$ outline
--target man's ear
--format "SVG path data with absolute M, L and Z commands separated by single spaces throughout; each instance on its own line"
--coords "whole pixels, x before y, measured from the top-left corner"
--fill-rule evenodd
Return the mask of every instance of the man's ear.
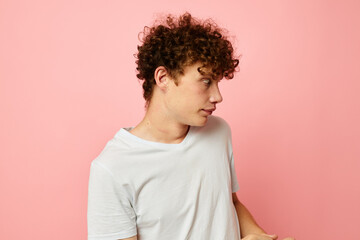
M 156 84 L 162 91 L 166 91 L 167 89 L 168 83 L 169 85 L 170 78 L 169 74 L 167 70 L 164 66 L 160 66 L 158 67 L 157 67 L 154 73 L 154 79 L 156 83 Z

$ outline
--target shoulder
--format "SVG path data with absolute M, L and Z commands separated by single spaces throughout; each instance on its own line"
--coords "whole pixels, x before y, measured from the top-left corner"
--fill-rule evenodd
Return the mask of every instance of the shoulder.
M 111 169 L 115 164 L 121 164 L 121 160 L 125 158 L 130 153 L 132 149 L 131 144 L 132 143 L 125 138 L 124 138 L 121 133 L 125 130 L 122 129 L 116 133 L 113 138 L 106 142 L 105 146 L 103 148 L 93 161 L 103 166 L 107 166 Z
M 208 123 L 207 121 L 206 127 L 211 129 L 215 129 L 219 131 L 223 131 L 229 133 L 231 133 L 231 129 L 228 123 L 222 118 L 218 116 L 216 116 L 210 115 L 208 118 Z
M 208 122 L 213 122 L 219 124 L 221 124 L 229 126 L 227 122 L 227 121 L 222 118 L 218 116 L 212 115 L 211 114 L 208 118 Z
M 205 126 L 199 128 L 197 132 L 198 132 L 198 134 L 204 138 L 214 138 L 218 140 L 223 139 L 227 139 L 231 138 L 231 130 L 229 124 L 223 119 L 221 117 L 210 115 L 207 122 Z

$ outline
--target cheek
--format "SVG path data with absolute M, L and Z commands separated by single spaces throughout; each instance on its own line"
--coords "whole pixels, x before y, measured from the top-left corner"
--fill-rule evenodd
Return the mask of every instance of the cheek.
M 204 107 L 204 104 L 206 104 L 208 99 L 208 95 L 206 89 L 200 87 L 196 87 L 192 86 L 193 87 L 189 87 L 182 89 L 176 89 L 179 91 L 175 91 L 171 94 L 171 98 L 167 100 L 171 101 L 171 106 L 181 111 L 193 111 L 194 109 L 198 109 Z
M 193 97 L 198 99 L 201 98 L 206 98 L 207 96 L 207 88 L 202 86 L 198 86 L 194 87 L 188 90 L 189 95 L 193 96 Z
M 208 98 L 209 100 L 209 95 L 207 90 L 205 89 L 197 89 L 194 94 L 194 95 L 197 99 L 199 101 L 203 102 L 207 102 Z
M 206 91 L 200 88 L 196 88 L 189 90 L 189 91 L 187 95 L 187 101 L 189 104 L 190 105 L 200 105 L 204 103 L 202 102 L 206 102 L 207 96 Z

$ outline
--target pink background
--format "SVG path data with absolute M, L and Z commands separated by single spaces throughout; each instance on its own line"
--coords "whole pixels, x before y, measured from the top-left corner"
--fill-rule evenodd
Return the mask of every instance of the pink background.
M 282 237 L 291 235 L 299 239 L 359 239 L 358 232 L 360 221 L 360 112 L 360 1 L 327 1 L 323 0 L 291 1 L 284 0 L 266 1 L 214 1 L 196 0 L 176 1 L 102 1 L 47 1 L 43 0 L 23 1 L 0 0 L 0 147 L 0 239 L 75 239 L 86 239 L 87 188 L 90 162 L 99 154 L 108 140 L 122 127 L 136 125 L 144 115 L 141 87 L 135 75 L 135 59 L 133 55 L 139 42 L 137 36 L 144 26 L 151 24 L 156 17 L 168 12 L 177 14 L 187 10 L 199 18 L 211 17 L 231 33 L 238 53 L 243 55 L 239 72 L 235 79 L 221 83 L 224 100 L 215 113 L 228 121 L 232 128 L 237 175 L 241 188 L 237 195 L 246 204 L 260 224 L 270 233 L 276 233 Z

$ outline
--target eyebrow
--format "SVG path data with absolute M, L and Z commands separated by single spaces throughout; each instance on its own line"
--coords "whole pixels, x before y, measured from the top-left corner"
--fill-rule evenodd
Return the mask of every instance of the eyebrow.
M 220 75 L 211 74 L 211 73 L 207 71 L 204 71 L 201 69 L 205 67 L 198 67 L 197 69 L 200 74 L 205 77 L 208 77 L 215 81 L 220 81 L 222 78 L 218 80 L 217 79 L 218 75 L 219 77 Z
M 214 81 L 218 81 L 218 82 L 222 80 L 223 79 L 218 76 L 214 74 L 210 74 L 207 73 L 202 75 L 203 77 L 207 77 Z

